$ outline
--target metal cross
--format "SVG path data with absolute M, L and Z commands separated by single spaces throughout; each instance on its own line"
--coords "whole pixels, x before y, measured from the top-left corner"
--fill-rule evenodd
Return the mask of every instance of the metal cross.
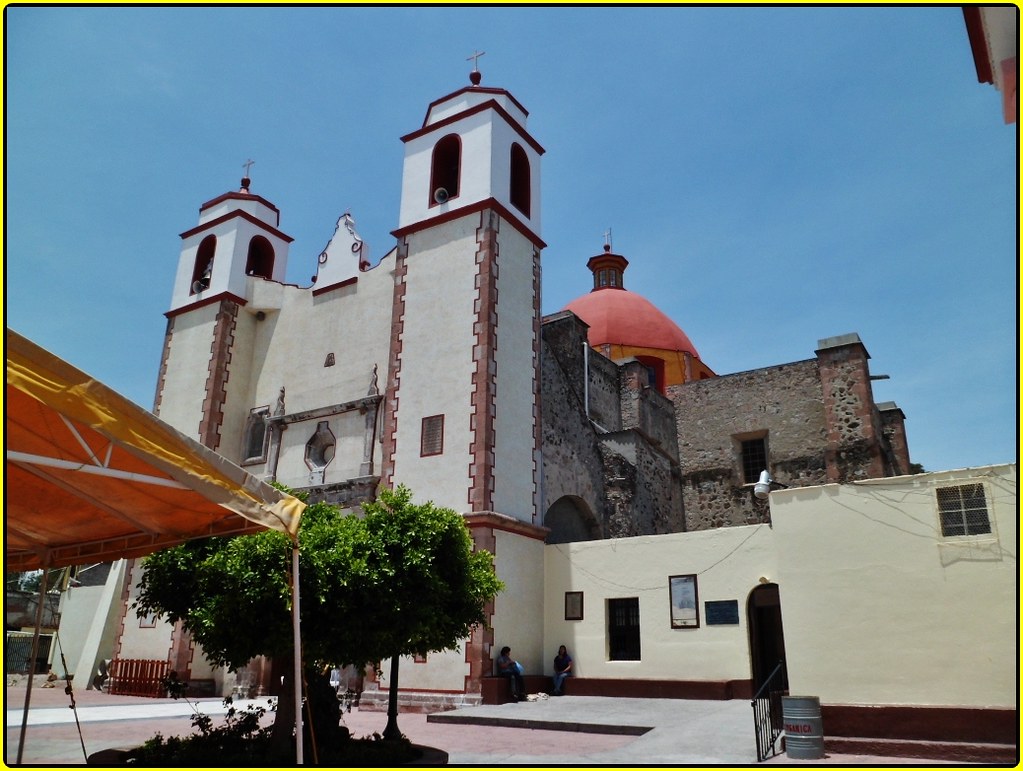
M 474 54 L 469 57 L 467 57 L 466 61 L 473 60 L 474 62 L 474 71 L 478 71 L 478 59 L 487 52 L 480 52 L 474 49 Z
M 256 162 L 250 159 L 242 165 L 245 169 L 245 175 L 247 178 L 250 177 L 250 170 L 252 165 Z
M 609 227 L 608 230 L 604 232 L 605 246 L 611 248 L 611 230 Z

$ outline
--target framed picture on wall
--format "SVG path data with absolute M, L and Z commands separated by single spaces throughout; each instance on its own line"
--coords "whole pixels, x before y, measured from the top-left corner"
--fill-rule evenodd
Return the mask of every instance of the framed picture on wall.
M 670 611 L 671 629 L 685 628 L 698 628 L 700 624 L 699 606 L 696 574 L 669 576 Z
M 565 620 L 583 620 L 583 591 L 571 591 L 565 593 Z

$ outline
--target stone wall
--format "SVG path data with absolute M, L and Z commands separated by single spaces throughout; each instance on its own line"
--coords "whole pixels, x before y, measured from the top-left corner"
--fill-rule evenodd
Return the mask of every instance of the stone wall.
M 584 361 L 582 345 L 587 327 L 572 314 L 566 313 L 543 321 L 541 341 L 541 395 L 543 472 L 543 495 L 542 508 L 544 514 L 565 496 L 581 499 L 589 508 L 597 522 L 604 522 L 604 497 L 603 462 L 597 447 L 597 431 L 586 418 L 581 387 L 583 381 Z M 592 352 L 590 358 L 601 358 Z
M 546 514 L 556 507 L 557 515 L 551 517 L 551 543 L 565 541 L 570 532 L 588 532 L 599 538 L 673 532 L 685 529 L 672 402 L 648 386 L 646 369 L 635 359 L 617 365 L 594 350 L 584 350 L 587 326 L 571 313 L 561 313 L 543 319 L 541 361 L 544 509 Z M 571 508 L 593 517 L 593 528 L 580 521 L 572 528 L 564 518 Z M 589 399 L 589 420 L 586 415 L 587 395 Z
M 772 476 L 780 482 L 797 486 L 821 484 L 827 481 L 825 454 L 827 426 L 816 360 L 804 361 L 733 374 L 670 387 L 667 394 L 675 405 L 686 529 L 696 530 L 769 521 L 768 506 L 752 497 L 752 485 L 744 484 L 741 466 L 741 440 L 764 437 Z

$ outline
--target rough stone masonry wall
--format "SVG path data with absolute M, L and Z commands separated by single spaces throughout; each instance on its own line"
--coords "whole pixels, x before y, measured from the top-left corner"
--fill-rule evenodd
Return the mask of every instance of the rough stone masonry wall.
M 770 521 L 767 503 L 756 500 L 741 476 L 741 440 L 765 436 L 770 470 L 776 481 L 795 486 L 814 485 L 827 482 L 825 455 L 827 428 L 817 360 L 809 360 L 708 379 L 670 387 L 667 394 L 675 405 L 686 529 L 697 530 Z
M 857 342 L 831 346 L 818 350 L 818 369 L 820 374 L 823 402 L 827 421 L 827 445 L 826 458 L 829 482 L 841 482 L 882 477 L 891 473 L 891 464 L 886 464 L 881 442 L 882 432 L 880 415 L 874 403 L 868 368 L 868 353 L 857 337 Z
M 581 391 L 583 372 L 582 342 L 585 338 L 585 326 L 570 313 L 554 321 L 544 320 L 541 336 L 541 393 L 543 476 L 543 515 L 563 496 L 575 496 L 584 500 L 599 523 L 605 520 L 604 503 L 603 460 L 597 448 L 596 431 L 585 417 Z

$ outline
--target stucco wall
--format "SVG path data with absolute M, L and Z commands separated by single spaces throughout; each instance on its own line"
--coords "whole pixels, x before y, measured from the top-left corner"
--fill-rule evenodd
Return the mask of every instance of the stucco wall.
M 535 539 L 496 529 L 495 534 L 496 543 L 494 551 L 496 574 L 508 587 L 495 598 L 492 624 L 494 631 L 494 647 L 490 658 L 495 661 L 501 648 L 506 645 L 512 647 L 512 656 L 522 664 L 529 675 L 542 672 L 544 620 L 544 543 Z
M 622 679 L 669 679 L 691 681 L 746 680 L 751 676 L 745 601 L 761 577 L 775 576 L 774 535 L 767 524 L 705 531 L 544 546 L 546 585 L 545 596 L 544 669 L 549 675 L 558 645 L 565 644 L 576 661 L 574 669 L 580 677 Z M 668 577 L 683 574 L 696 574 L 702 617 L 704 601 L 736 600 L 740 609 L 738 625 L 707 626 L 705 618 L 699 628 L 671 629 Z M 608 661 L 606 604 L 608 599 L 635 597 L 639 599 L 641 634 L 641 661 Z M 566 622 L 564 615 L 566 591 L 583 591 L 583 620 Z
M 819 696 L 824 703 L 950 705 L 1016 707 L 1017 701 L 1018 536 L 1016 467 L 1009 465 L 899 477 L 858 483 L 776 491 L 771 496 L 791 691 Z M 942 538 L 935 502 L 935 485 L 983 482 L 994 529 L 991 535 Z

